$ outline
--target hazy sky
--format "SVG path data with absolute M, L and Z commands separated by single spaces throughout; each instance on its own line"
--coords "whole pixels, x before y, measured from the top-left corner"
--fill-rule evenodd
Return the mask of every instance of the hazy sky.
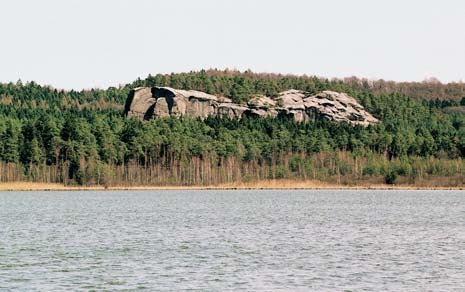
M 251 69 L 258 72 L 272 72 L 317 75 L 327 77 L 342 77 L 355 75 L 360 77 L 418 81 L 434 76 L 444 82 L 465 80 L 465 1 L 459 0 L 428 1 L 424 0 L 350 0 L 299 1 L 295 0 L 224 0 L 152 0 L 0 0 L 1 15 L 0 20 L 0 81 L 32 80 L 62 88 L 76 88 L 105 87 L 133 81 L 138 77 L 144 78 L 149 74 L 179 72 L 209 68 L 223 68 Z

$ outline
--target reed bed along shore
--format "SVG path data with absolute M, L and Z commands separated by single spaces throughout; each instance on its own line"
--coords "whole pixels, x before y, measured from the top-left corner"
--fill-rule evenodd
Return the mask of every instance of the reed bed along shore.
M 215 185 L 192 185 L 188 186 L 178 185 L 164 185 L 158 186 L 148 185 L 130 186 L 126 185 L 114 186 L 109 186 L 95 185 L 91 186 L 69 185 L 54 183 L 30 182 L 19 181 L 15 182 L 6 182 L 0 183 L 0 191 L 53 191 L 102 190 L 232 190 L 236 189 L 241 190 L 249 189 L 253 190 L 280 189 L 335 189 L 339 190 L 348 189 L 368 189 L 411 190 L 465 190 L 465 186 L 445 186 L 417 185 L 401 184 L 397 185 L 377 184 L 369 184 L 349 185 L 330 183 L 314 180 L 284 179 L 269 179 L 250 182 L 238 182 Z

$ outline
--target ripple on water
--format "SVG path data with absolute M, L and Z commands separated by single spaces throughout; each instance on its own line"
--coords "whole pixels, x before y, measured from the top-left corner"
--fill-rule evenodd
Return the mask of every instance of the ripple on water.
M 187 290 L 226 291 L 248 290 L 263 291 L 465 291 L 465 197 L 463 191 L 137 191 L 116 192 L 16 192 L 0 193 L 0 291 L 138 290 L 157 291 Z

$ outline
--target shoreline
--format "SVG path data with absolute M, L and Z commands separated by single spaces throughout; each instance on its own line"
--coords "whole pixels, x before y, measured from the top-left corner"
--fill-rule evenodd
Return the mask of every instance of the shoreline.
M 151 186 L 153 185 L 127 186 L 122 185 L 118 186 L 104 186 L 100 185 L 90 186 L 85 186 L 67 185 L 55 183 L 27 182 L 8 182 L 0 183 L 0 191 L 96 191 L 143 190 L 465 190 L 465 186 L 432 186 L 410 185 L 367 184 L 353 185 L 331 184 L 319 181 L 309 180 L 265 180 L 247 183 L 240 182 L 206 186 L 198 185 L 189 186 L 177 185 Z

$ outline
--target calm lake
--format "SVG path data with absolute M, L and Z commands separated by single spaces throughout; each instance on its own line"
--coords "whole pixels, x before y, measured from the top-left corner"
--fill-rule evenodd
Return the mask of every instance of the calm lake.
M 158 191 L 6 192 L 0 193 L 0 291 L 87 291 L 91 290 L 168 291 L 190 290 L 211 291 L 465 291 L 465 191 L 334 191 L 306 190 L 302 191 Z

